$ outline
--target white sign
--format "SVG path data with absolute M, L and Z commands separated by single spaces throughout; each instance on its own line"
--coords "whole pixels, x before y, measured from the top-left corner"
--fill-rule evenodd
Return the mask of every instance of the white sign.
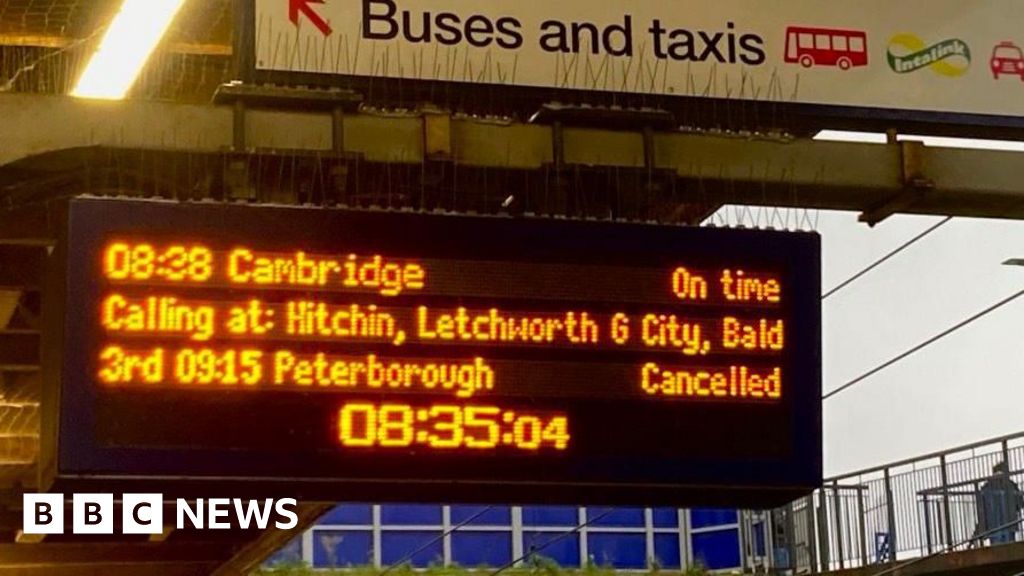
M 490 0 L 255 0 L 255 58 L 257 70 L 670 95 L 677 95 L 1013 116 L 1024 116 L 1024 3 L 1017 0 L 863 0 L 856 2 L 802 0 Z

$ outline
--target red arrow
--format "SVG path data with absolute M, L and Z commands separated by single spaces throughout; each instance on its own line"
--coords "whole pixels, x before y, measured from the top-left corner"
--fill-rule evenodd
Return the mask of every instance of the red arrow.
M 332 32 L 331 26 L 316 12 L 311 4 L 323 4 L 326 0 L 289 0 L 289 18 L 294 25 L 298 26 L 300 13 L 305 14 L 308 19 L 317 27 L 324 36 L 329 36 Z

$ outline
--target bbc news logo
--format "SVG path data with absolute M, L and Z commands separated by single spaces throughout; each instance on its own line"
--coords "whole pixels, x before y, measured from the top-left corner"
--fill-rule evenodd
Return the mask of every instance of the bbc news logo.
M 96 493 L 88 494 L 72 494 L 71 519 L 71 534 L 114 534 L 116 517 L 120 516 L 120 534 L 162 534 L 170 525 L 178 529 L 264 529 L 271 527 L 286 530 L 293 529 L 298 525 L 297 501 L 291 498 L 275 499 L 203 498 L 190 501 L 180 498 L 174 501 L 174 524 L 164 523 L 165 504 L 163 495 L 157 493 L 135 494 L 123 494 L 116 507 L 113 494 Z M 43 535 L 65 533 L 65 499 L 63 494 L 25 494 L 23 498 L 23 533 Z

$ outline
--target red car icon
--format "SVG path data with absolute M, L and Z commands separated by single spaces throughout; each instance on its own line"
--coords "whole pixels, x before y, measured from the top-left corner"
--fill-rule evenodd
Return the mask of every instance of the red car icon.
M 995 79 L 997 79 L 1004 74 L 1010 74 L 1018 76 L 1024 81 L 1024 53 L 1021 48 L 1010 41 L 1004 41 L 994 47 L 990 63 L 991 70 Z

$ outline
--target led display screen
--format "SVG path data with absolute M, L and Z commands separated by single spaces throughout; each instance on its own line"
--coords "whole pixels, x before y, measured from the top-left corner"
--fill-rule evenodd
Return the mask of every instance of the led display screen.
M 104 199 L 76 199 L 70 203 L 67 228 L 53 259 L 56 271 L 49 306 L 58 308 L 49 370 L 59 409 L 55 417 L 55 478 L 141 481 L 172 486 L 175 480 L 292 492 L 304 498 L 506 502 L 753 504 L 782 502 L 821 483 L 820 239 L 810 233 L 675 227 L 628 223 Z

